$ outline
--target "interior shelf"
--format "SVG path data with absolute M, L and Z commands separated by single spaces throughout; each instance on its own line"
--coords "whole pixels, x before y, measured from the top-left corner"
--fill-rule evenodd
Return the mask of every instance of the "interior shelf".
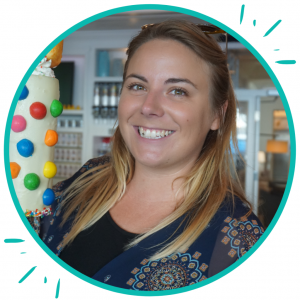
M 82 115 L 84 114 L 84 110 L 78 110 L 74 109 L 74 110 L 72 109 L 68 110 L 70 109 L 66 109 L 62 112 L 61 116 L 66 115 Z
M 83 128 L 79 128 L 65 127 L 57 127 L 57 132 L 73 133 L 83 133 Z
M 110 82 L 121 83 L 123 81 L 123 77 L 95 77 L 94 80 L 94 82 L 103 82 L 105 83 Z
M 62 145 L 56 145 L 55 149 L 56 148 L 61 149 L 59 148 L 70 149 L 82 149 L 82 146 L 76 146 Z

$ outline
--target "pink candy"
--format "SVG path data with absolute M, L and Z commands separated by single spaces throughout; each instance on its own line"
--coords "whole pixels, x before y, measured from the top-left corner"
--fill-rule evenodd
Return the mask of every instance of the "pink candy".
M 11 128 L 14 132 L 20 132 L 24 130 L 25 130 L 26 126 L 26 121 L 23 116 L 19 115 L 15 115 L 13 118 Z

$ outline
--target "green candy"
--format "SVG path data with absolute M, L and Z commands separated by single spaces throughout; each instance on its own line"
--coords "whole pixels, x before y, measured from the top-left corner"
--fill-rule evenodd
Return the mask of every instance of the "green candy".
M 57 100 L 53 100 L 50 107 L 50 112 L 53 117 L 57 117 L 61 114 L 63 110 L 63 106 L 61 102 Z
M 37 189 L 40 183 L 40 180 L 38 175 L 34 173 L 30 173 L 26 175 L 24 179 L 24 184 L 26 188 L 30 190 L 34 190 Z

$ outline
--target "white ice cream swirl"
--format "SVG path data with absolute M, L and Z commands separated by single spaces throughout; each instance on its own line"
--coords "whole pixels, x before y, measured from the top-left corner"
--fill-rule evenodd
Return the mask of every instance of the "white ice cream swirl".
M 48 58 L 44 57 L 35 69 L 33 73 L 33 75 L 39 75 L 51 77 L 55 78 L 54 71 L 50 68 L 51 64 L 51 60 L 47 60 L 47 59 Z

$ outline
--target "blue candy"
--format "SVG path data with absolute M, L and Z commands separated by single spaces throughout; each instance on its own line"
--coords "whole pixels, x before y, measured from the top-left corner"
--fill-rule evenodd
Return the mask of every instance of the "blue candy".
M 19 100 L 23 100 L 27 98 L 29 94 L 29 91 L 27 87 L 25 86 L 27 85 L 25 85 L 20 95 Z
M 28 157 L 32 156 L 33 152 L 34 152 L 34 148 L 33 144 L 30 140 L 26 139 L 23 139 L 17 143 L 17 149 L 20 155 L 24 157 Z
M 55 194 L 52 189 L 48 188 L 47 188 L 44 193 L 43 196 L 43 204 L 47 206 L 51 205 L 54 202 L 55 198 Z

